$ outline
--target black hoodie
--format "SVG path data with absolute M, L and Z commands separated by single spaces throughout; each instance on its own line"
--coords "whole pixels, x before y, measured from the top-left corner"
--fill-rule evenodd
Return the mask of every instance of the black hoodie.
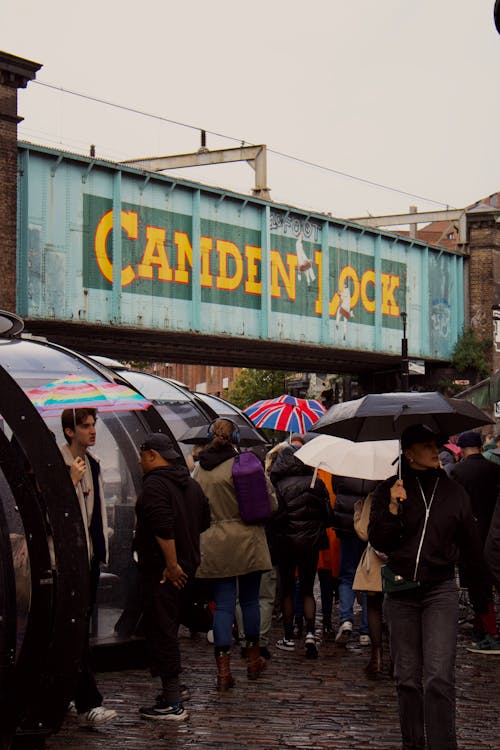
M 179 564 L 188 575 L 194 575 L 200 561 L 199 536 L 210 524 L 210 514 L 208 502 L 200 486 L 191 478 L 186 466 L 173 464 L 153 469 L 145 474 L 143 480 L 143 491 L 136 504 L 137 523 L 134 547 L 137 551 L 141 567 L 161 571 L 165 566 L 164 558 L 155 537 L 166 539 L 175 539 L 177 558 Z

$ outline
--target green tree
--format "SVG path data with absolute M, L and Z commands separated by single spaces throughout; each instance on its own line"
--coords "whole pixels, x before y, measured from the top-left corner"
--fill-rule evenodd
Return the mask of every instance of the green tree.
M 490 369 L 487 357 L 493 341 L 481 339 L 471 328 L 464 330 L 462 334 L 458 339 L 452 354 L 451 363 L 459 374 L 472 370 L 475 376 L 476 381 L 480 379 L 488 377 L 490 373 Z
M 228 392 L 227 399 L 240 408 L 244 409 L 256 401 L 263 399 L 269 399 L 286 393 L 286 382 L 288 377 L 290 377 L 290 373 L 286 371 L 260 370 L 251 369 L 244 369 L 236 378 Z

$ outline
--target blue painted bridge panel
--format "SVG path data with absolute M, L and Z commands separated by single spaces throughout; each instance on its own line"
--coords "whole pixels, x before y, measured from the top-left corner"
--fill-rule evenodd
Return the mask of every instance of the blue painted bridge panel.
M 448 359 L 463 326 L 463 256 L 386 232 L 370 229 L 339 219 L 242 195 L 46 148 L 19 143 L 18 313 L 26 317 L 234 335 L 262 339 L 312 343 L 341 349 L 396 354 L 400 353 L 402 325 L 400 312 L 407 312 L 410 356 L 428 359 Z

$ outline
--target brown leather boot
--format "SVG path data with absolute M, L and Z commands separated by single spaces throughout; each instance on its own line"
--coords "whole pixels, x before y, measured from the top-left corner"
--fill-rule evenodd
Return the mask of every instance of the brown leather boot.
M 260 655 L 260 648 L 258 644 L 247 647 L 247 675 L 248 679 L 254 680 L 258 678 L 260 674 L 266 666 L 266 659 Z
M 370 660 L 365 668 L 366 675 L 370 678 L 375 679 L 381 675 L 383 671 L 383 667 L 382 648 L 377 646 L 372 646 Z
M 230 653 L 226 654 L 220 654 L 215 656 L 217 667 L 217 689 L 220 691 L 226 691 L 234 686 L 234 680 L 231 674 L 230 667 Z

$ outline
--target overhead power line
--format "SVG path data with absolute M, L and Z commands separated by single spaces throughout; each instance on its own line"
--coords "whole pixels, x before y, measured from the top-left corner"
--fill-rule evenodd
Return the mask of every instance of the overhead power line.
M 304 165 L 313 167 L 317 169 L 331 173 L 375 187 L 390 191 L 413 198 L 443 206 L 450 208 L 449 204 L 412 193 L 398 188 L 394 188 L 368 179 L 356 176 L 319 164 L 297 157 L 292 156 L 268 148 L 268 152 L 289 159 L 291 159 Z
M 199 132 L 203 129 L 207 133 L 214 136 L 231 140 L 239 143 L 244 142 L 250 145 L 255 145 L 241 139 L 236 138 L 200 127 L 185 123 L 166 117 L 150 113 L 128 106 L 120 104 L 79 92 L 67 89 L 51 84 L 37 80 L 31 82 L 33 83 L 54 90 L 72 95 L 93 102 L 102 104 L 124 111 L 178 126 L 194 130 Z
M 197 126 L 148 112 L 90 95 L 68 89 L 35 79 L 32 83 L 40 86 L 118 109 L 127 112 L 199 132 L 203 130 L 207 133 L 216 137 L 222 138 L 245 145 L 256 145 L 242 138 L 238 138 Z M 267 152 L 294 162 L 371 186 L 430 203 L 450 208 L 449 204 L 417 194 L 354 175 L 286 153 L 275 150 L 267 147 Z

